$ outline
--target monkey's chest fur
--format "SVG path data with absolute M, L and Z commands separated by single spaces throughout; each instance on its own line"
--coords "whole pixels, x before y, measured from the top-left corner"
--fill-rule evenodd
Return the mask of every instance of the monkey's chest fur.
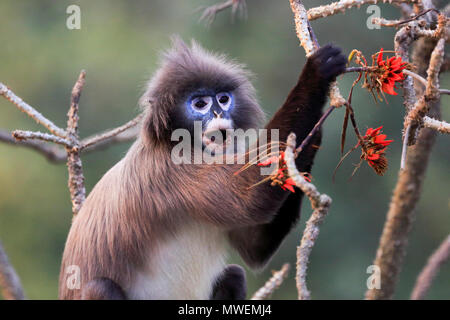
M 224 268 L 227 248 L 227 243 L 224 231 L 208 224 L 194 222 L 181 228 L 169 239 L 159 244 L 149 255 L 143 268 L 136 269 L 133 279 L 126 291 L 127 295 L 130 299 L 210 299 L 214 283 Z

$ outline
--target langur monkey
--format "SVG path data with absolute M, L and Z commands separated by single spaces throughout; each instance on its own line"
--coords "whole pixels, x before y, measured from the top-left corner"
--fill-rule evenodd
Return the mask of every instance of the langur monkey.
M 249 80 L 249 73 L 242 65 L 229 61 L 226 57 L 208 52 L 194 42 L 189 46 L 179 39 L 174 39 L 172 48 L 164 54 L 161 65 L 150 81 L 140 102 L 145 113 L 139 136 L 124 157 L 104 175 L 94 188 L 73 221 L 63 253 L 58 295 L 62 299 L 246 299 L 246 281 L 244 269 L 237 265 L 225 265 L 228 247 L 234 248 L 251 268 L 264 266 L 299 219 L 302 193 L 299 189 L 294 193 L 272 186 L 268 182 L 255 185 L 263 179 L 259 167 L 252 166 L 236 175 L 242 164 L 175 164 L 170 158 L 174 144 L 170 136 L 175 129 L 182 128 L 192 133 L 194 120 L 202 123 L 202 149 L 209 144 L 205 133 L 215 130 L 262 128 L 279 130 L 279 141 L 283 142 L 292 131 L 300 144 L 320 119 L 330 85 L 345 68 L 346 60 L 337 47 L 328 45 L 321 48 L 308 58 L 297 83 L 282 106 L 264 127 L 264 114 L 255 97 L 255 90 Z M 295 161 L 301 172 L 310 172 L 321 137 L 319 131 Z

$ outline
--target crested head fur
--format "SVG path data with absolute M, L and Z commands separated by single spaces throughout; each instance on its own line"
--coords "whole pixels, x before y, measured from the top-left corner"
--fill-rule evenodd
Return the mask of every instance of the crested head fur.
M 246 70 L 244 66 L 228 59 L 223 55 L 215 54 L 207 51 L 194 41 L 188 46 L 179 37 L 173 37 L 172 42 L 172 48 L 164 53 L 159 69 L 149 81 L 146 91 L 140 100 L 140 105 L 147 111 L 142 134 L 152 142 L 170 141 L 170 135 L 173 128 L 172 121 L 174 117 L 181 114 L 181 106 L 190 93 L 201 88 L 210 88 L 219 91 L 229 91 L 234 93 L 237 102 L 235 121 L 236 128 L 246 129 L 259 127 L 265 119 L 264 114 L 257 102 L 254 88 L 249 80 L 250 72 Z

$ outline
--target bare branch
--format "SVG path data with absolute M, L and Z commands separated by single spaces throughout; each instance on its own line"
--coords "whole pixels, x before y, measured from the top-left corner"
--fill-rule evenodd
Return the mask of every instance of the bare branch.
M 408 143 L 415 142 L 415 137 L 410 137 L 411 129 L 409 124 L 407 124 L 407 116 L 411 109 L 412 110 L 416 101 L 416 94 L 414 88 L 414 83 L 412 77 L 408 73 L 404 73 L 407 74 L 402 83 L 403 95 L 403 102 L 405 109 L 405 114 L 403 136 L 403 140 L 400 166 L 403 170 L 406 162 L 406 160 Z M 409 26 L 405 26 L 400 29 L 396 34 L 394 38 L 394 45 L 396 54 L 401 57 L 403 62 L 409 62 L 409 52 L 413 39 L 412 30 Z
M 12 133 L 4 130 L 0 130 L 0 141 L 7 143 L 14 146 L 20 146 L 30 148 L 40 153 L 46 157 L 50 162 L 60 163 L 66 160 L 66 152 L 62 149 L 45 142 L 41 141 L 26 140 L 20 141 L 17 140 L 12 137 Z
M 51 132 L 57 136 L 65 138 L 67 133 L 62 129 L 57 126 L 51 121 L 49 120 L 31 106 L 25 102 L 13 92 L 6 86 L 0 82 L 0 94 L 16 106 L 18 109 L 27 114 L 37 122 L 47 128 Z
M 436 101 L 440 97 L 439 88 L 439 74 L 443 60 L 445 39 L 441 38 L 438 42 L 432 53 L 427 73 L 428 74 L 425 95 L 420 98 L 415 104 L 413 109 L 408 114 L 406 121 L 407 125 L 411 126 L 410 137 L 416 135 L 416 131 L 423 125 L 423 118 L 428 112 L 430 108 L 430 102 Z
M 385 3 L 387 2 L 391 4 L 414 3 L 419 0 L 339 0 L 341 1 L 331 3 L 331 4 L 321 6 L 309 9 L 308 12 L 308 18 L 310 21 L 326 17 L 340 13 L 345 13 L 346 10 L 355 7 L 360 8 L 361 5 L 370 4 L 374 4 L 382 2 Z
M 450 124 L 444 121 L 440 121 L 426 116 L 423 119 L 425 128 L 426 127 L 435 130 L 441 133 L 443 133 L 450 134 Z
M 0 286 L 1 292 L 4 298 L 8 300 L 21 300 L 25 299 L 24 293 L 22 287 L 20 280 L 16 272 L 13 267 L 10 263 L 8 258 L 5 252 L 1 242 L 0 243 Z
M 435 30 L 423 29 L 427 24 L 425 20 L 420 21 L 418 24 L 411 25 L 410 27 L 414 26 L 414 27 L 418 28 L 417 33 L 418 36 L 427 36 L 439 38 L 441 37 L 443 32 L 445 32 L 446 17 L 442 15 L 439 15 L 439 22 L 438 26 Z M 373 18 L 371 23 L 377 24 L 381 26 L 388 27 L 398 27 L 403 24 L 414 21 L 432 11 L 439 12 L 439 11 L 433 8 L 430 8 L 412 17 L 406 19 L 400 20 L 387 20 L 383 18 Z
M 331 198 L 324 194 L 320 194 L 314 185 L 306 181 L 303 176 L 297 169 L 295 165 L 295 160 L 294 153 L 296 137 L 294 133 L 292 133 L 288 136 L 287 145 L 285 152 L 285 158 L 288 170 L 289 176 L 293 179 L 295 183 L 309 199 L 313 208 L 313 212 L 306 225 L 300 245 L 297 249 L 297 267 L 296 280 L 298 292 L 298 298 L 301 300 L 310 300 L 310 293 L 307 287 L 306 281 L 307 267 L 309 261 L 309 257 L 320 230 L 319 227 L 327 214 L 331 203 Z
M 320 129 L 324 122 L 332 112 L 335 108 L 334 106 L 330 106 L 325 113 L 324 113 L 316 124 L 308 135 L 302 142 L 299 147 L 295 149 L 295 152 L 297 156 L 306 146 L 307 146 L 310 141 Z
M 392 297 L 402 265 L 408 241 L 408 237 L 414 218 L 414 212 L 421 193 L 424 178 L 431 150 L 434 143 L 435 132 L 433 130 L 425 129 L 420 133 L 414 146 L 409 147 L 408 153 L 404 170 L 400 170 L 397 183 L 395 188 L 381 237 L 374 264 L 380 268 L 381 272 L 381 289 L 371 289 L 366 292 L 366 298 L 370 300 L 377 299 L 388 299 Z
M 408 70 L 403 70 L 404 73 L 412 77 L 417 80 L 426 87 L 428 84 L 427 80 L 418 74 Z M 450 94 L 450 90 L 448 89 L 438 89 L 439 93 L 442 94 Z
M 406 251 L 408 242 L 408 236 L 414 219 L 416 206 L 421 194 L 423 182 L 432 148 L 435 141 L 436 131 L 425 128 L 419 132 L 414 145 L 409 147 L 404 170 L 400 170 L 398 180 L 393 194 L 374 263 L 381 269 L 381 289 L 371 289 L 366 292 L 366 299 L 390 299 L 393 295 Z M 424 74 L 431 64 L 430 55 L 436 47 L 436 40 L 429 38 L 421 38 L 415 45 L 413 52 L 413 60 L 419 74 Z M 398 47 L 405 55 L 414 36 L 414 29 L 404 27 L 396 34 L 396 52 Z M 431 104 L 430 115 L 439 119 L 440 113 L 439 99 Z M 422 94 L 421 88 L 408 86 L 408 93 L 415 96 Z M 415 107 L 415 98 L 408 102 L 405 94 L 405 106 L 409 106 L 411 101 Z M 432 3 L 427 1 L 425 5 L 425 9 L 432 7 Z M 404 128 L 408 128 L 408 123 L 406 118 Z M 410 135 L 408 141 L 415 137 Z M 412 110 L 406 108 L 406 112 Z M 404 151 L 406 152 L 406 145 Z
M 434 279 L 438 273 L 442 265 L 450 259 L 450 234 L 441 244 L 439 247 L 432 255 L 418 277 L 414 288 L 411 297 L 412 300 L 419 300 L 424 299 Z
M 67 152 L 63 149 L 43 141 L 25 140 L 17 140 L 13 138 L 12 133 L 8 131 L 0 130 L 0 141 L 15 146 L 29 148 L 36 151 L 46 157 L 48 161 L 57 164 L 65 162 L 67 159 Z M 81 150 L 82 155 L 102 149 L 106 148 L 112 145 L 131 141 L 137 138 L 138 130 L 136 127 L 132 127 L 114 136 L 112 136 L 100 141 L 93 145 L 86 147 Z M 87 138 L 86 140 L 94 137 L 93 135 L 91 138 Z
M 294 19 L 296 27 L 296 33 L 298 38 L 306 53 L 307 58 L 311 54 L 320 47 L 315 37 L 308 20 L 307 12 L 304 6 L 300 0 L 290 0 L 291 8 L 294 14 Z M 333 82 L 330 87 L 330 104 L 335 107 L 340 107 L 344 105 L 346 101 L 342 96 L 337 85 L 337 82 Z
M 204 21 L 207 26 L 211 25 L 214 21 L 217 14 L 218 13 L 228 8 L 232 7 L 232 17 L 234 17 L 237 11 L 240 11 L 242 16 L 246 16 L 247 9 L 246 8 L 246 4 L 245 0 L 228 0 L 221 3 L 216 4 L 206 8 L 203 7 L 199 9 L 204 10 L 199 20 Z
M 81 148 L 84 149 L 90 147 L 92 147 L 97 144 L 105 141 L 106 140 L 111 140 L 112 137 L 117 136 L 121 133 L 129 129 L 138 125 L 142 119 L 144 115 L 145 114 L 141 113 L 133 119 L 121 126 L 103 133 L 84 139 L 81 143 Z
M 70 109 L 68 113 L 67 130 L 68 137 L 74 143 L 72 148 L 66 147 L 67 154 L 68 156 L 67 163 L 69 175 L 68 184 L 72 202 L 72 210 L 73 214 L 78 213 L 86 197 L 86 193 L 84 183 L 84 178 L 82 166 L 82 162 L 80 156 L 80 145 L 78 133 L 78 109 L 79 109 L 78 105 L 80 97 L 85 81 L 86 71 L 82 70 L 72 90 Z
M 274 291 L 278 289 L 283 282 L 286 277 L 287 277 L 290 267 L 288 263 L 285 263 L 279 271 L 272 271 L 272 276 L 265 284 L 265 285 L 258 290 L 256 292 L 252 297 L 251 300 L 265 300 L 270 298 Z
M 36 132 L 19 130 L 13 130 L 12 135 L 15 139 L 20 140 L 36 139 L 44 141 L 51 142 L 62 145 L 67 147 L 71 147 L 72 144 L 69 140 L 50 134 L 40 132 Z

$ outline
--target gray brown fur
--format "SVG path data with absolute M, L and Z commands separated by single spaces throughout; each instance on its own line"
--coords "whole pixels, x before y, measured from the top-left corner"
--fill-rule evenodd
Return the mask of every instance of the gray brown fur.
M 248 189 L 262 179 L 259 168 L 254 166 L 238 175 L 234 175 L 241 165 L 174 165 L 170 159 L 170 133 L 182 119 L 179 109 L 188 92 L 202 86 L 212 86 L 233 91 L 239 102 L 239 128 L 259 127 L 264 114 L 256 101 L 253 88 L 248 79 L 248 73 L 239 65 L 208 53 L 195 44 L 190 48 L 177 39 L 173 49 L 166 54 L 164 62 L 149 84 L 148 89 L 140 101 L 146 111 L 140 136 L 123 159 L 107 172 L 91 192 L 79 213 L 74 219 L 66 244 L 61 269 L 59 295 L 60 299 L 80 299 L 82 290 L 90 280 L 101 278 L 111 279 L 127 293 L 137 270 L 142 267 L 162 243 L 171 239 L 187 225 L 199 221 L 206 226 L 211 225 L 230 235 L 231 245 L 240 252 L 246 262 L 253 266 L 259 266 L 267 262 L 298 218 L 301 193 L 291 194 L 267 183 Z M 290 94 L 280 113 L 270 121 L 266 128 L 283 128 L 282 132 L 294 131 L 300 139 L 304 138 L 319 119 L 329 84 L 342 70 L 337 70 L 330 76 L 325 76 L 317 70 L 315 58 L 329 61 L 329 56 L 317 56 L 310 59 L 297 85 Z M 81 271 L 81 290 L 69 290 L 66 285 L 68 276 L 65 271 L 69 265 L 78 265 Z M 307 148 L 302 159 L 298 163 L 300 170 L 309 172 L 316 149 Z M 272 244 L 270 239 L 259 239 L 270 234 L 271 230 L 278 234 Z M 161 270 L 150 270 L 156 274 Z

